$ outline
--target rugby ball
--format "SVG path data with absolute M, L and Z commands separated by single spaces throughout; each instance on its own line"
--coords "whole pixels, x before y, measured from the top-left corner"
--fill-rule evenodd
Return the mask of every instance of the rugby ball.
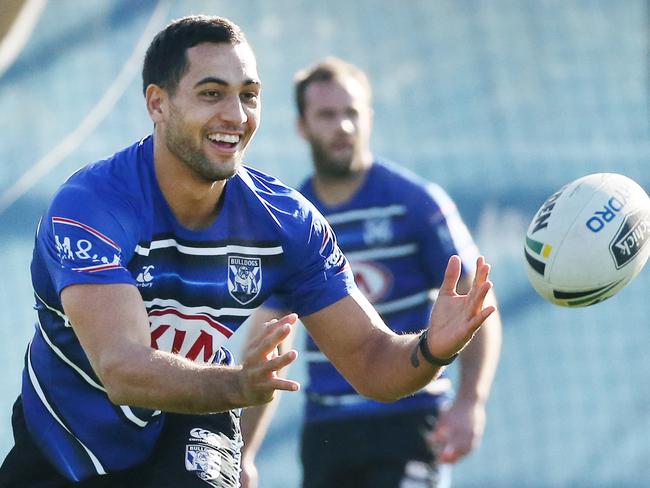
M 527 230 L 524 249 L 526 271 L 532 286 L 545 299 L 555 304 L 568 307 L 583 307 L 597 303 L 613 296 L 635 277 L 645 265 L 650 251 L 650 199 L 646 193 L 636 182 L 620 174 L 606 173 L 596 173 L 579 178 L 566 185 L 550 196 L 537 211 Z

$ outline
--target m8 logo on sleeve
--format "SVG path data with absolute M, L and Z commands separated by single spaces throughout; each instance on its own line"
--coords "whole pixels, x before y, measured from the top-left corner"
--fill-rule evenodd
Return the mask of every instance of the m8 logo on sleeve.
M 62 217 L 52 217 L 52 226 L 56 250 L 60 263 L 74 271 L 94 273 L 122 267 L 121 260 L 121 249 L 119 245 L 103 234 L 90 226 L 74 220 Z

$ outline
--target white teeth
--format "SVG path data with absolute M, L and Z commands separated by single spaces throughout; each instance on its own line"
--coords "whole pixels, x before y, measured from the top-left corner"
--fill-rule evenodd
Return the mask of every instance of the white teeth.
M 234 143 L 232 144 L 238 143 L 240 138 L 239 135 L 226 134 L 220 133 L 210 134 L 209 133 L 208 137 L 211 141 L 219 142 Z

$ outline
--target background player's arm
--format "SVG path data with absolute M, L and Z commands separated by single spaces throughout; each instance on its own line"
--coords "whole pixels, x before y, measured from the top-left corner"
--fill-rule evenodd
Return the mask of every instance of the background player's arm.
M 319 348 L 360 394 L 379 401 L 393 401 L 420 389 L 441 372 L 442 368 L 431 365 L 422 356 L 417 347 L 418 335 L 398 335 L 389 330 L 369 302 L 358 291 L 327 307 L 301 319 Z M 429 326 L 428 343 L 429 352 L 439 358 L 449 358 L 466 345 L 486 318 L 496 309 L 492 306 L 483 307 L 483 301 L 492 284 L 487 281 L 489 267 L 482 258 L 478 259 L 476 276 L 467 295 L 457 295 L 456 289 L 461 269 L 460 259 L 456 255 L 450 259 L 439 294 L 433 309 Z
M 242 366 L 234 367 L 200 364 L 171 353 L 156 350 L 151 347 L 148 316 L 137 287 L 125 284 L 80 284 L 66 287 L 61 293 L 63 307 L 84 350 L 113 403 L 184 413 L 208 413 L 264 403 L 272 400 L 275 390 L 296 390 L 299 386 L 294 381 L 279 379 L 273 373 L 292 362 L 297 355 L 294 351 L 269 360 L 267 356 L 288 334 L 297 317 L 291 316 L 264 329 L 263 336 L 249 352 L 247 360 Z
M 257 470 L 255 463 L 256 456 L 265 436 L 280 399 L 278 394 L 274 399 L 268 403 L 249 407 L 243 410 L 241 420 L 241 430 L 244 443 L 242 450 L 241 479 L 242 488 L 253 488 L 258 485 Z M 242 346 L 242 355 L 246 355 L 263 337 L 264 329 L 270 321 L 283 317 L 287 312 L 264 307 L 260 307 L 254 313 L 249 320 L 247 335 Z M 291 332 L 278 346 L 278 354 L 282 354 L 290 350 L 293 344 L 295 336 L 295 328 L 292 328 Z M 277 373 L 283 377 L 287 374 L 288 366 Z

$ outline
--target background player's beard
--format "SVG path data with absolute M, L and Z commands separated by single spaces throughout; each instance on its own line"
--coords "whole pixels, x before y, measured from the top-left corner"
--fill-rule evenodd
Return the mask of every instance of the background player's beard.
M 165 143 L 169 151 L 181 161 L 196 174 L 203 179 L 211 182 L 224 180 L 233 176 L 241 162 L 241 155 L 234 155 L 230 160 L 222 161 L 208 158 L 201 146 L 201 142 L 197 144 L 194 136 L 185 124 L 182 115 L 172 105 L 170 121 L 165 127 L 164 134 Z
M 331 156 L 331 152 L 319 141 L 311 139 L 310 142 L 312 157 L 317 173 L 323 177 L 333 179 L 345 179 L 360 170 L 355 162 L 359 156 L 359 151 L 355 144 L 353 153 L 351 157 L 343 158 L 335 158 Z

